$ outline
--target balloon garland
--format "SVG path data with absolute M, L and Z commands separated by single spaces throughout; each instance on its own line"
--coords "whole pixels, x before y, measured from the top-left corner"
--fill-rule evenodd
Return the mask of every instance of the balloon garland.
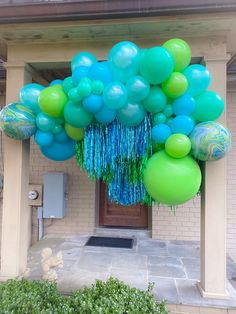
M 17 140 L 24 140 L 33 136 L 43 155 L 52 160 L 63 161 L 75 156 L 79 166 L 87 171 L 89 178 L 103 180 L 108 184 L 108 193 L 111 200 L 123 205 L 135 204 L 140 202 L 149 204 L 153 200 L 173 206 L 186 202 L 198 193 L 201 182 L 201 172 L 197 161 L 213 161 L 224 157 L 232 146 L 231 134 L 226 128 L 214 120 L 218 119 L 224 110 L 224 102 L 220 95 L 208 89 L 211 79 L 208 69 L 200 64 L 191 64 L 191 49 L 185 41 L 176 38 L 169 40 L 162 45 L 145 49 L 141 49 L 133 43 L 128 41 L 120 42 L 113 46 L 109 52 L 107 61 L 98 62 L 95 56 L 88 52 L 80 52 L 73 57 L 71 64 L 72 75 L 62 80 L 55 80 L 46 87 L 34 83 L 25 85 L 19 93 L 19 102 L 10 104 L 3 108 L 0 113 L 0 128 L 8 136 Z

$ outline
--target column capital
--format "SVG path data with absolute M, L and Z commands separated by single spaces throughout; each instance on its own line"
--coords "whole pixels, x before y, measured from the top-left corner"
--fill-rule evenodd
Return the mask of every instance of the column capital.
M 213 55 L 209 55 L 204 57 L 204 61 L 207 63 L 205 64 L 210 63 L 226 63 L 231 59 L 231 55 L 229 54 L 224 54 L 222 55 L 215 56 Z

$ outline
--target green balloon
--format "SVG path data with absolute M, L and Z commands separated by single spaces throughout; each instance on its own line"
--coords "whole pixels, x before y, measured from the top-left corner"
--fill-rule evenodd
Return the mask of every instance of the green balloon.
M 76 86 L 74 85 L 73 80 L 71 76 L 70 76 L 66 78 L 65 78 L 62 83 L 62 87 L 65 93 L 66 93 L 67 95 L 70 90 L 71 89 Z
M 50 116 L 55 117 L 63 117 L 63 115 L 64 107 L 67 101 L 67 97 L 62 88 L 58 88 L 57 86 L 50 86 L 52 87 L 48 87 L 41 91 L 40 95 L 39 96 L 39 104 L 40 108 L 42 111 Z
M 181 73 L 177 72 L 173 72 L 169 78 L 164 82 L 163 81 L 162 88 L 163 92 L 169 97 L 172 98 L 176 98 L 184 94 L 187 89 L 188 85 L 188 82 L 185 76 Z
M 146 50 L 145 52 L 141 54 L 140 67 L 140 72 L 141 74 L 149 83 L 154 84 L 159 84 L 165 81 L 171 74 L 174 68 L 174 62 L 173 58 L 169 52 L 168 51 L 168 50 L 162 47 L 157 46 Z
M 168 103 L 162 111 L 163 115 L 164 113 L 167 118 L 168 118 L 172 116 L 174 112 L 173 113 L 173 109 L 172 105 L 169 104 Z
M 166 96 L 161 89 L 162 88 L 156 87 L 152 87 L 149 94 L 144 100 L 143 105 L 146 110 L 152 113 L 156 113 L 162 111 L 162 109 L 166 106 L 167 98 Z
M 193 117 L 197 120 L 203 122 L 215 120 L 220 117 L 220 116 L 223 112 L 224 108 L 224 102 L 222 98 L 216 93 L 212 91 L 206 91 L 200 95 L 195 98 L 196 102 L 196 106 L 194 111 L 193 113 Z
M 200 168 L 197 163 L 194 159 L 188 156 L 178 159 L 170 157 L 165 151 L 161 151 L 154 154 L 148 161 L 145 169 L 143 174 L 144 176 L 144 184 L 147 191 L 153 199 L 163 204 L 174 205 L 181 204 L 189 200 L 195 196 L 199 190 L 201 182 L 201 172 Z
M 67 123 L 76 128 L 83 128 L 90 124 L 91 123 L 93 119 L 93 115 L 85 110 L 81 104 L 78 105 L 76 102 L 76 104 L 70 101 L 68 101 L 65 107 L 64 113 L 64 117 Z
M 54 134 L 58 134 L 62 132 L 63 128 L 64 127 L 60 124 L 55 124 L 55 125 L 52 130 L 53 135 Z
M 167 140 L 165 144 L 165 149 L 169 156 L 176 158 L 182 158 L 188 155 L 191 149 L 191 142 L 189 138 L 186 135 L 177 133 L 170 136 Z
M 174 60 L 174 71 L 181 71 L 185 69 L 190 63 L 191 59 L 191 49 L 189 45 L 183 40 L 181 39 L 175 38 L 167 41 L 163 44 L 163 48 L 164 47 L 169 51 L 172 56 Z
M 101 95 L 104 89 L 104 85 L 102 81 L 98 80 L 94 80 L 92 83 L 91 87 L 92 89 L 92 93 L 96 95 Z
M 79 141 L 83 139 L 84 137 L 84 129 L 82 128 L 76 128 L 67 123 L 65 123 L 64 128 L 65 126 L 65 130 L 68 136 L 72 139 L 76 141 Z
M 156 113 L 158 114 L 155 114 L 153 118 L 155 126 L 157 124 L 161 124 L 165 123 L 166 119 L 166 118 L 165 114 L 161 113 Z
M 81 80 L 77 88 L 77 90 L 78 94 L 82 97 L 80 98 L 84 98 L 90 95 L 92 89 L 91 86 L 91 81 L 88 79 L 89 80 L 84 80 L 88 78 L 86 78 L 85 79 L 81 79 Z

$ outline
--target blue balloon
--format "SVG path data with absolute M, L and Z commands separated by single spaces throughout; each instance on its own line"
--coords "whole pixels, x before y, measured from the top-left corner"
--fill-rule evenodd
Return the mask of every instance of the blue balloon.
M 102 109 L 103 104 L 103 100 L 102 96 L 94 95 L 95 94 L 91 94 L 83 100 L 83 106 L 87 111 L 91 113 L 95 113 Z
M 71 158 L 75 155 L 75 141 L 69 139 L 65 142 L 60 142 L 54 141 L 51 145 L 42 147 L 40 147 L 42 154 L 49 159 L 53 160 L 54 161 L 63 161 L 67 160 Z
M 71 64 L 71 68 L 72 72 L 76 69 L 75 68 L 82 66 L 87 67 L 93 66 L 92 65 L 97 62 L 95 56 L 88 52 L 81 52 L 77 54 L 73 57 Z
M 202 93 L 207 89 L 210 84 L 211 80 L 210 74 L 208 70 L 205 66 L 198 64 L 194 64 L 189 66 L 183 71 L 183 73 L 187 79 L 188 83 L 188 87 L 186 93 L 192 95 L 192 96 L 196 96 Z
M 159 144 L 164 144 L 169 137 L 172 133 L 170 127 L 168 125 L 164 124 L 158 124 L 153 127 L 151 133 L 152 139 Z
M 64 142 L 68 141 L 69 138 L 65 130 L 64 131 L 64 127 L 63 130 L 60 132 L 54 135 L 54 139 L 58 142 Z
M 103 99 L 105 104 L 111 109 L 119 109 L 123 107 L 124 107 L 127 102 L 128 96 L 127 91 L 124 85 L 121 83 L 117 81 L 116 81 L 109 83 L 105 88 L 103 92 Z
M 89 69 L 88 67 L 82 66 L 78 66 L 80 67 L 76 67 L 72 73 L 72 76 L 73 84 L 78 85 L 81 79 L 85 77 L 87 77 Z
M 112 74 L 109 65 L 110 64 L 106 61 L 102 62 L 98 62 L 92 65 L 89 70 L 88 73 L 88 77 L 93 80 L 97 80 L 102 81 L 104 85 L 106 85 L 112 81 Z
M 180 97 L 175 99 L 173 103 L 173 110 L 176 116 L 177 115 L 191 115 L 195 108 L 196 104 L 196 102 L 194 98 L 189 94 L 185 94 Z
M 96 114 L 95 112 L 95 117 L 97 121 L 104 124 L 108 124 L 112 122 L 115 119 L 116 115 L 116 110 L 111 109 L 109 108 L 105 105 L 104 104 L 100 111 L 99 110 Z
M 184 115 L 179 115 L 172 120 L 171 124 L 171 128 L 173 133 L 179 133 L 187 135 L 189 135 L 192 131 L 194 127 L 194 121 L 190 116 Z
M 19 94 L 20 101 L 23 105 L 31 110 L 36 114 L 37 114 L 41 111 L 39 107 L 38 99 L 41 92 L 45 87 L 39 84 L 33 83 L 29 83 L 31 84 L 26 84 L 20 91 L 20 96 Z
M 51 86 L 58 85 L 62 85 L 63 81 L 64 80 L 57 79 L 55 80 L 54 80 L 48 85 Z
M 35 134 L 35 142 L 40 146 L 45 147 L 43 146 L 48 146 L 52 144 L 54 139 L 52 132 L 45 132 L 38 130 L 37 131 Z

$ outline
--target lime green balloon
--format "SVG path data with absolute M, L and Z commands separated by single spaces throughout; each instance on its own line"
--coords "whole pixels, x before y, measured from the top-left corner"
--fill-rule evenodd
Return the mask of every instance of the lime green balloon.
M 196 102 L 196 105 L 195 109 L 193 113 L 193 117 L 197 120 L 203 122 L 214 120 L 215 120 L 220 117 L 220 116 L 223 112 L 224 108 L 224 102 L 221 96 L 216 93 L 212 91 L 206 91 L 195 98 Z
M 166 106 L 167 98 L 166 96 L 161 89 L 162 88 L 156 87 L 152 87 L 150 90 L 149 94 L 144 100 L 143 105 L 146 110 L 152 113 L 156 113 L 159 112 Z
M 68 136 L 72 139 L 76 141 L 79 141 L 83 139 L 84 137 L 84 129 L 82 128 L 76 128 L 67 123 L 65 123 L 64 128 L 65 126 L 65 130 Z
M 176 98 L 184 94 L 187 89 L 188 85 L 188 82 L 185 76 L 181 73 L 177 72 L 173 72 L 169 78 L 164 83 L 163 81 L 162 88 L 163 92 L 169 97 L 172 98 Z
M 191 149 L 191 142 L 189 138 L 186 135 L 177 133 L 170 136 L 167 140 L 165 144 L 165 149 L 169 156 L 176 158 L 182 158 L 188 155 Z
M 189 45 L 183 40 L 181 39 L 175 38 L 167 41 L 163 44 L 163 48 L 164 47 L 169 51 L 172 56 L 174 60 L 174 71 L 181 71 L 185 69 L 190 63 L 191 59 L 191 49 Z
M 57 87 L 58 86 L 50 86 L 52 87 L 48 87 L 41 91 L 41 92 L 39 96 L 39 104 L 40 108 L 42 111 L 50 116 L 55 117 L 63 117 L 63 115 L 64 107 L 67 101 L 67 97 L 63 90 L 62 89 Z
M 163 204 L 174 205 L 181 204 L 189 200 L 195 196 L 199 190 L 201 182 L 201 172 L 200 168 L 197 163 L 194 159 L 188 156 L 181 158 L 177 159 L 170 156 L 164 151 L 161 151 L 154 154 L 148 161 L 143 173 L 144 177 L 144 184 L 147 191 L 152 198 L 157 201 Z

